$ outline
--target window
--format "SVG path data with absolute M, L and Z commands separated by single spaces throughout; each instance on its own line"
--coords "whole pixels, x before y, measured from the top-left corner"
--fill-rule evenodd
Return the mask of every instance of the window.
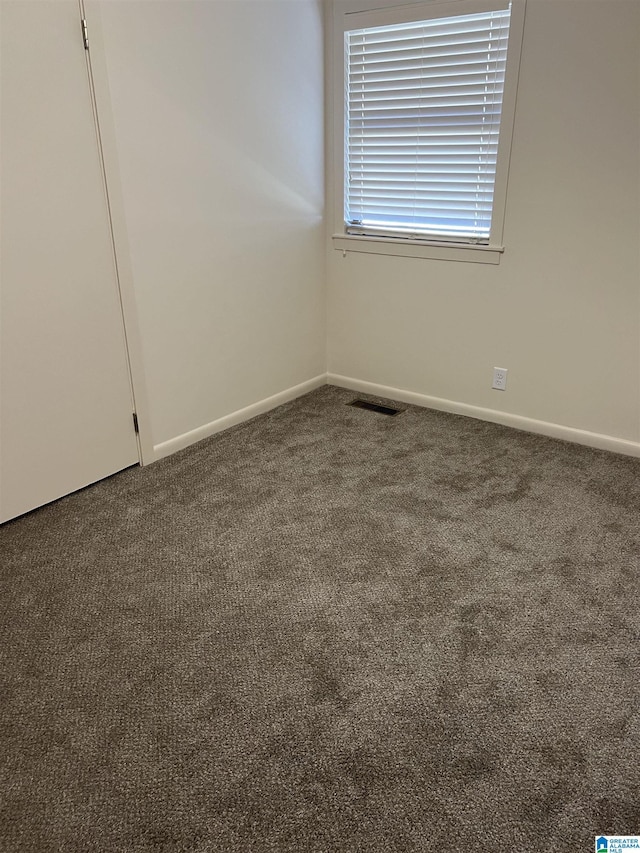
M 343 186 L 339 248 L 352 250 L 421 255 L 424 246 L 438 249 L 434 256 L 498 262 L 502 246 L 502 224 L 523 16 L 522 2 L 505 0 L 448 0 L 359 12 L 345 11 L 337 33 L 344 50 L 343 98 L 344 122 L 339 122 Z

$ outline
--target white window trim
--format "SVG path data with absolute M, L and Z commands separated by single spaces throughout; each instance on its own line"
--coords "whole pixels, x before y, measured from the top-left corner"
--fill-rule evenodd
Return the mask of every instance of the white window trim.
M 426 0 L 408 5 L 400 0 L 335 0 L 333 7 L 333 39 L 331 72 L 333 78 L 331 120 L 333 127 L 330 161 L 333 165 L 332 193 L 333 197 L 333 248 L 343 252 L 358 252 L 419 258 L 498 264 L 504 251 L 503 238 L 507 191 L 525 13 L 526 0 L 512 0 L 509 41 L 505 78 L 499 147 L 494 190 L 491 236 L 489 245 L 460 244 L 424 239 L 381 237 L 347 234 L 344 219 L 344 153 L 345 135 L 344 102 L 345 81 L 344 74 L 344 32 L 357 27 L 415 20 L 435 15 L 442 16 L 485 10 L 492 4 L 490 0 Z

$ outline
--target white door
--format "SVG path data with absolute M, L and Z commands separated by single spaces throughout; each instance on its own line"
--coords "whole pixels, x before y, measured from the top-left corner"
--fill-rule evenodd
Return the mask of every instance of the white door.
M 123 322 L 113 254 L 108 213 L 77 0 L 0 0 L 0 198 L 1 202 L 0 297 L 0 521 L 4 521 L 85 486 L 139 461 Z

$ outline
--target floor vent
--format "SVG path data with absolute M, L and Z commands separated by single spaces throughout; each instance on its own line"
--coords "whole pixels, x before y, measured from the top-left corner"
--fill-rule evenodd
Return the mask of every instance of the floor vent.
M 348 404 L 348 405 L 390 416 L 394 416 L 406 410 L 372 403 L 361 399 L 357 399 Z

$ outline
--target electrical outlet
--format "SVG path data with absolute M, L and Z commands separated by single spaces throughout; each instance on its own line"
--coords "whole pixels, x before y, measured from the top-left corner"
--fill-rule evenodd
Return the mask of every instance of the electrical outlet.
M 506 391 L 507 375 L 508 371 L 506 368 L 494 367 L 493 372 L 493 381 L 492 388 L 498 390 Z

